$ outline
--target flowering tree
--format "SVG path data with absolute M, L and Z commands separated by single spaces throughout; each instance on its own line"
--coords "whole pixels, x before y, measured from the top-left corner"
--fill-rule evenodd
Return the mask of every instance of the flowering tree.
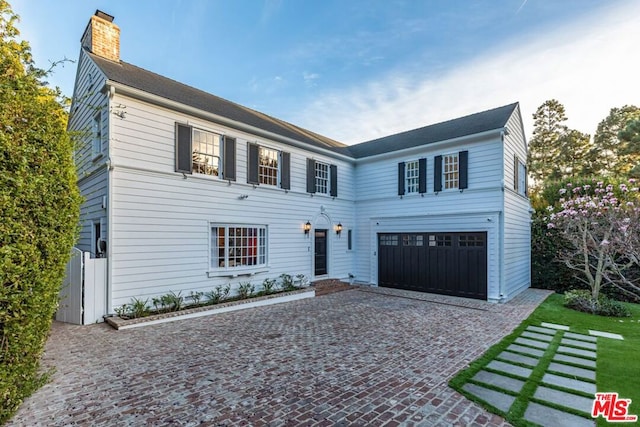
M 617 286 L 625 292 L 640 293 L 640 284 L 637 279 L 629 275 L 630 269 L 640 266 L 640 206 L 637 187 L 635 179 L 630 179 L 628 184 L 620 184 L 616 189 L 612 184 L 606 185 L 602 182 L 594 182 L 580 186 L 569 184 L 560 190 L 561 197 L 559 207 L 549 207 L 548 228 L 560 230 L 570 246 L 558 254 L 558 258 L 569 268 L 576 272 L 575 277 L 590 286 L 593 299 L 597 301 L 601 287 L 608 284 Z

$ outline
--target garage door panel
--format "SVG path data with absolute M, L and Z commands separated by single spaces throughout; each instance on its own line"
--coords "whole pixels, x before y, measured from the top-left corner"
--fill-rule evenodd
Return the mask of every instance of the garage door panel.
M 487 293 L 487 268 L 486 233 L 482 232 L 470 233 L 399 233 L 379 234 L 379 285 L 411 290 L 486 299 Z

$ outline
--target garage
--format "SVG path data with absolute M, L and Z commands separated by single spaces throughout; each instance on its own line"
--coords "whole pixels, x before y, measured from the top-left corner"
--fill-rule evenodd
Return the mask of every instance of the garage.
M 378 233 L 378 280 L 379 286 L 487 300 L 487 232 L 459 232 L 457 233 Z

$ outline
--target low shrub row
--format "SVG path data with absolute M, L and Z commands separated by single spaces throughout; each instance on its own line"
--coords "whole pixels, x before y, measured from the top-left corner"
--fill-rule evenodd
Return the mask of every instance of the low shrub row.
M 181 291 L 177 293 L 173 291 L 158 297 L 144 299 L 134 297 L 130 302 L 115 309 L 117 315 L 124 319 L 131 319 L 145 317 L 152 315 L 178 311 L 191 308 L 213 305 L 225 302 L 244 299 L 300 289 L 309 286 L 309 279 L 301 273 L 295 276 L 287 274 L 281 274 L 278 279 L 267 278 L 263 280 L 260 290 L 256 291 L 256 286 L 250 282 L 239 282 L 235 294 L 231 295 L 231 284 L 219 285 L 207 292 L 191 291 L 189 295 L 183 296 Z

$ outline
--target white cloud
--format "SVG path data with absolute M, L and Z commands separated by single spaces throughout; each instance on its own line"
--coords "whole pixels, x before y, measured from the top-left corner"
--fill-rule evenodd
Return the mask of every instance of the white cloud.
M 315 81 L 320 78 L 320 75 L 316 73 L 304 72 L 303 75 L 303 79 L 305 83 L 306 84 L 310 86 L 314 86 L 316 85 Z
M 530 138 L 532 127 L 531 114 L 547 99 L 555 98 L 565 105 L 570 127 L 592 134 L 599 121 L 606 117 L 610 108 L 630 104 L 640 105 L 640 86 L 637 82 L 640 62 L 637 55 L 637 42 L 640 38 L 640 2 L 628 1 L 597 11 L 593 14 L 544 33 L 530 35 L 525 39 L 509 41 L 443 74 L 427 76 L 402 70 L 389 73 L 385 78 L 338 91 L 321 94 L 292 121 L 341 141 L 351 144 L 453 118 L 517 101 L 521 103 L 525 128 Z

